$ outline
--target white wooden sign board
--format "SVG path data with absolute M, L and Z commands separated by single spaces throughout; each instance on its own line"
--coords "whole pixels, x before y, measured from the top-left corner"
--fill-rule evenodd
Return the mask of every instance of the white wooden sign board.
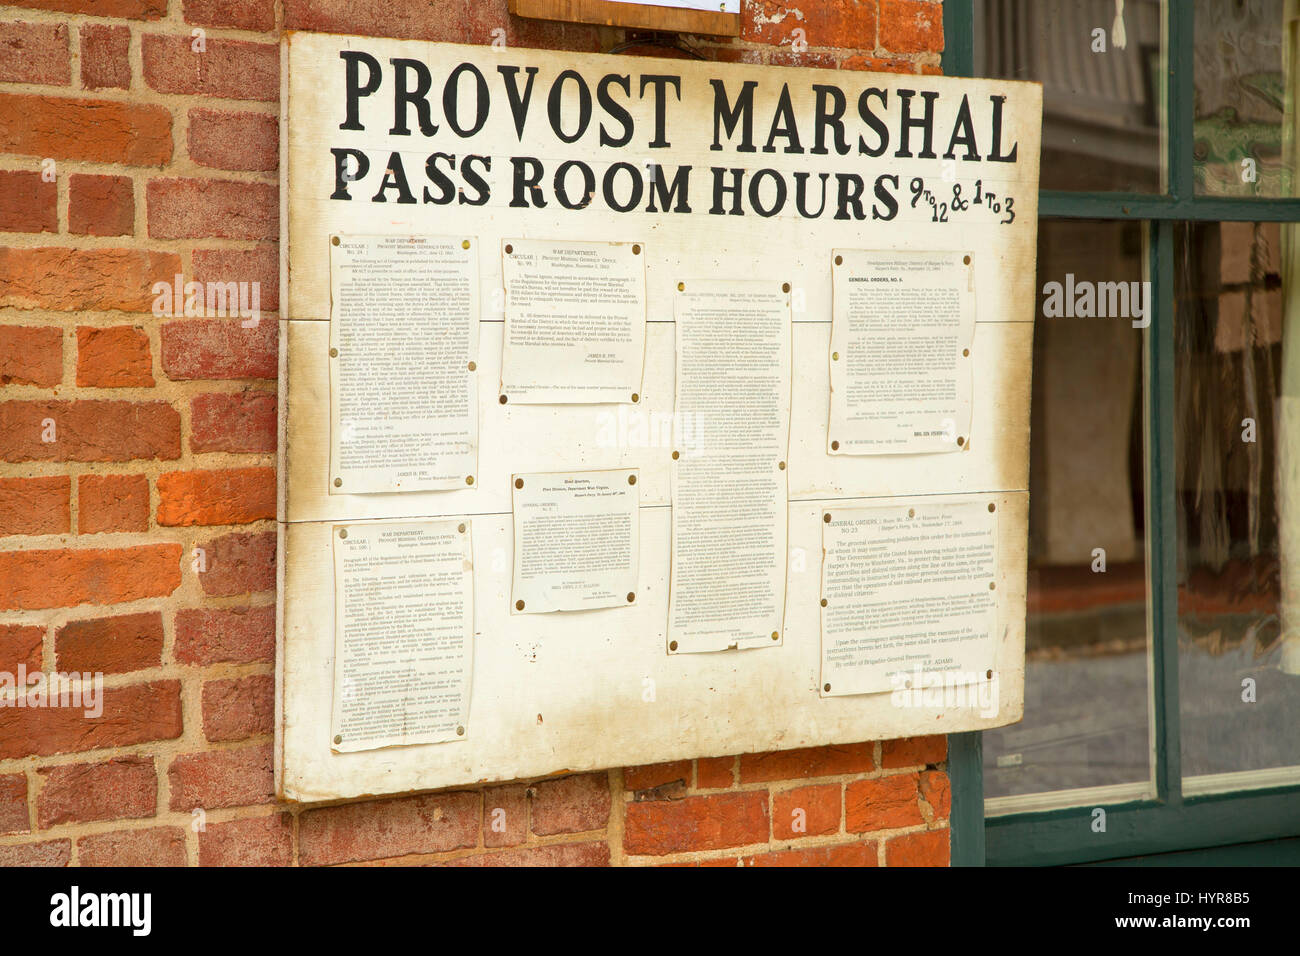
M 282 257 L 276 763 L 277 791 L 286 799 L 314 802 L 689 758 L 991 728 L 1021 719 L 1023 694 L 1029 412 L 1041 89 L 1034 84 L 663 60 L 290 33 L 282 54 Z M 680 282 L 720 278 L 780 280 L 790 285 L 792 378 L 788 462 L 788 558 L 783 632 L 769 647 L 673 655 L 666 647 L 671 549 L 671 447 L 654 426 L 674 411 L 674 296 Z M 331 486 L 330 248 L 333 236 L 463 236 L 478 252 L 477 469 L 474 484 L 452 489 L 357 495 Z M 996 612 L 985 706 L 884 693 L 828 694 L 822 689 L 821 618 L 823 518 L 828 509 L 921 503 L 929 509 L 974 501 L 996 507 Z M 447 742 L 342 752 L 331 747 L 335 641 L 334 536 L 340 525 L 451 519 L 472 525 L 473 607 L 472 687 L 464 735 Z M 937 454 L 829 454 L 833 249 L 969 253 L 978 302 L 970 353 L 970 422 L 960 450 Z M 637 404 L 502 405 L 498 397 L 504 329 L 502 243 L 510 239 L 638 243 L 644 247 L 646 322 L 643 388 Z M 512 475 L 630 469 L 639 476 L 638 588 L 628 606 L 544 614 L 512 614 Z M 429 75 L 427 119 L 408 103 L 406 134 L 397 133 L 395 61 L 418 61 Z M 570 160 L 587 164 L 597 183 L 590 203 L 572 210 L 556 199 L 554 173 Z M 435 152 L 466 202 L 425 202 L 426 163 Z M 746 116 L 715 117 L 716 97 L 732 108 L 752 94 L 752 150 L 742 150 Z M 684 174 L 690 190 L 650 206 L 650 169 L 664 186 Z M 399 203 L 393 165 L 400 165 L 416 201 Z M 516 184 L 516 174 L 539 169 L 538 194 Z M 518 95 L 532 74 L 532 100 L 520 117 Z M 417 90 L 422 70 L 406 66 L 407 90 Z M 801 176 L 812 191 L 797 209 L 795 187 Z M 483 76 L 485 113 L 477 113 L 476 76 Z M 816 214 L 822 173 L 826 175 L 826 209 Z M 739 195 L 714 190 L 743 176 Z M 779 179 L 789 187 L 784 206 L 775 210 Z

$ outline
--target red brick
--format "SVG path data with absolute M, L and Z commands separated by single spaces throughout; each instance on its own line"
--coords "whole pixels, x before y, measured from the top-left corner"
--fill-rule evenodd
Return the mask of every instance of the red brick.
M 798 749 L 759 754 L 745 754 L 740 757 L 740 782 L 745 783 L 766 782 L 776 780 L 792 780 L 812 777 L 871 772 L 874 768 L 874 743 L 865 743 Z
M 731 788 L 734 784 L 735 770 L 737 759 L 733 756 L 717 758 L 702 758 L 697 761 L 697 786 L 701 789 Z
M 941 763 L 946 757 L 946 735 L 933 735 L 931 736 L 907 738 L 884 741 L 882 747 L 882 764 L 885 769 L 896 769 Z
M 626 790 L 635 791 L 656 788 L 679 781 L 687 787 L 692 786 L 692 760 L 683 760 L 674 762 L 628 767 L 623 770 L 623 782 Z
M 768 65 L 775 66 L 798 67 L 814 69 L 836 69 L 838 65 L 838 58 L 835 54 L 823 52 L 807 51 L 796 53 L 783 50 L 773 50 L 766 53 L 766 61 Z
M 39 171 L 0 171 L 0 232 L 40 233 L 58 231 L 57 202 L 57 182 L 46 182 Z
M 742 6 L 741 39 L 777 45 L 789 44 L 795 38 L 795 29 L 803 29 L 803 41 L 814 47 L 832 47 L 856 49 L 874 49 L 876 45 L 877 4 L 858 0 L 820 0 L 815 4 L 796 3 L 785 0 L 748 0 Z
M 83 86 L 89 89 L 113 88 L 122 89 L 130 88 L 131 70 L 129 59 L 130 31 L 128 27 L 102 24 L 84 23 L 79 27 L 81 54 L 81 76 Z
M 82 837 L 78 841 L 78 863 L 82 866 L 146 867 L 185 866 L 187 862 L 184 830 L 179 827 L 165 826 L 138 830 L 122 830 Z
M 62 671 L 122 673 L 160 666 L 164 640 L 162 612 L 153 611 L 132 614 L 72 621 L 56 629 L 55 636 L 56 668 Z
M 273 765 L 271 743 L 236 749 L 203 752 L 180 755 L 173 760 L 168 772 L 171 793 L 170 808 L 175 811 L 189 811 L 196 807 L 209 810 L 227 807 L 263 805 L 274 800 Z
M 159 475 L 156 482 L 159 498 L 157 520 L 160 525 L 177 526 L 244 524 L 276 516 L 276 490 L 274 468 L 243 468 L 207 471 L 171 472 Z
M 879 0 L 880 12 L 879 46 L 894 53 L 942 52 L 944 46 L 942 5 L 926 0 Z
M 718 849 L 749 844 L 769 842 L 769 828 L 766 791 L 747 791 L 688 797 L 681 800 L 640 802 L 628 804 L 625 809 L 624 849 L 630 855 L 663 855 L 676 852 Z
M 823 835 L 839 832 L 841 816 L 841 784 L 827 784 L 801 787 L 777 793 L 773 797 L 772 826 L 774 839 L 795 839 L 806 836 Z M 802 818 L 801 829 L 796 829 L 797 816 Z
M 456 792 L 443 794 L 411 796 L 389 800 L 347 804 L 303 812 L 299 820 L 299 859 L 305 865 L 323 865 L 447 851 L 476 846 L 480 826 L 480 794 L 476 792 Z
M 167 164 L 172 155 L 171 113 L 163 106 L 104 100 L 4 93 L 0 95 L 0 152 L 39 157 L 144 166 Z
M 43 247 L 39 248 L 0 248 L 0 306 L 24 309 L 43 309 L 65 311 L 117 311 L 150 312 L 155 298 L 150 290 L 156 281 L 171 283 L 180 269 L 180 257 L 177 253 L 121 249 L 79 249 Z
M 472 855 L 447 862 L 441 865 L 451 867 L 602 867 L 610 865 L 610 853 L 608 844 L 601 842 L 550 845 L 490 853 Z
M 697 868 L 736 867 L 741 865 L 739 859 L 735 857 L 723 857 L 697 861 L 679 861 L 655 864 L 655 868 Z
M 56 327 L 40 327 L 4 325 L 0 327 L 0 385 L 24 385 L 49 386 L 58 385 L 62 379 L 62 330 Z
M 86 387 L 152 387 L 155 383 L 152 373 L 152 359 L 148 337 L 142 328 L 132 326 L 96 327 L 79 326 L 77 330 L 77 362 L 76 385 Z
M 886 867 L 941 867 L 950 865 L 950 833 L 948 829 L 937 830 L 901 835 L 890 839 L 885 845 Z
M 134 231 L 134 185 L 129 177 L 105 175 L 74 174 L 69 177 L 69 231 L 74 234 L 104 236 L 132 235 Z
M 251 675 L 246 677 L 211 680 L 204 683 L 202 694 L 202 707 L 204 734 L 208 740 L 216 742 L 243 740 L 255 735 L 272 733 L 274 710 L 274 679 L 269 675 Z
M 274 589 L 276 581 L 276 532 L 271 531 L 254 533 L 233 533 L 214 538 L 201 545 L 205 553 L 206 570 L 199 574 L 199 580 L 205 595 L 216 597 L 224 597 Z
M 180 571 L 181 545 L 165 543 L 115 549 L 80 549 L 13 551 L 0 553 L 0 610 L 30 610 L 86 604 L 111 604 L 169 595 L 181 584 Z
M 176 739 L 183 732 L 179 681 L 170 680 L 102 690 L 103 713 L 98 718 L 85 716 L 82 707 L 62 707 L 12 708 L 0 724 L 0 759 L 79 752 L 112 747 L 121 747 L 151 741 Z
M 0 22 L 0 81 L 57 85 L 69 85 L 71 78 L 68 25 L 64 23 L 40 23 L 17 21 Z
M 151 817 L 155 815 L 157 803 L 157 777 L 152 757 L 129 756 L 98 763 L 88 763 L 42 768 L 37 772 L 43 779 L 37 798 L 37 815 L 39 828 L 45 829 L 59 824 L 92 821 Z
M 491 42 L 493 29 L 502 28 L 507 46 L 547 49 L 599 50 L 598 30 L 591 26 L 515 17 L 508 12 L 506 0 L 477 0 L 462 7 L 441 8 L 439 16 L 430 16 L 427 0 L 354 0 L 345 4 L 332 0 L 284 0 L 284 25 L 286 29 L 483 44 Z
M 118 19 L 157 20 L 166 15 L 167 7 L 167 0 L 8 0 L 9 6 L 82 14 L 98 17 L 109 17 Z
M 483 845 L 487 847 L 502 847 L 519 845 L 525 841 L 528 830 L 528 802 L 526 785 L 513 785 L 485 790 L 483 796 Z
M 926 802 L 933 809 L 936 820 L 945 820 L 950 816 L 951 806 L 951 788 L 947 774 L 941 771 L 925 771 L 920 776 L 920 791 Z
M 30 831 L 30 823 L 28 805 L 27 777 L 22 773 L 0 775 L 0 833 L 8 834 Z
M 277 238 L 279 229 L 278 187 L 270 184 L 191 179 L 157 179 L 148 183 L 148 228 L 150 237 L 165 239 L 204 238 L 208 237 L 253 240 Z
M 269 453 L 275 451 L 277 442 L 276 396 L 272 391 L 249 391 L 238 393 L 211 393 L 199 395 L 191 399 L 191 417 L 190 446 L 193 452 Z
M 144 78 L 149 87 L 161 93 L 194 94 L 226 98 L 275 102 L 279 95 L 279 48 L 276 44 L 207 37 L 204 52 L 194 52 L 190 35 L 145 35 L 142 40 Z
M 165 374 L 172 380 L 221 379 L 275 379 L 277 375 L 278 330 L 275 322 L 259 322 L 256 327 L 244 328 L 239 320 L 229 319 L 194 320 L 167 322 L 161 327 L 162 365 Z
M 204 866 L 289 866 L 292 862 L 292 818 L 287 814 L 277 813 L 267 816 L 210 823 L 199 834 L 199 865 Z
M 910 61 L 892 58 L 885 58 L 863 55 L 855 55 L 844 59 L 841 69 L 861 71 L 912 74 L 916 72 L 914 63 Z
M 78 533 L 85 534 L 112 532 L 144 532 L 149 528 L 150 494 L 148 478 L 144 475 L 81 475 L 78 480 Z
M 777 851 L 744 858 L 743 865 L 754 867 L 874 867 L 878 865 L 877 844 L 869 842 L 835 846 Z
M 186 22 L 206 26 L 214 26 L 235 28 L 266 32 L 273 30 L 275 23 L 275 5 L 273 0 L 183 0 L 183 15 Z
M 487 42 L 466 34 L 463 11 L 447 10 L 441 16 L 430 16 L 427 0 L 354 0 L 348 3 L 340 3 L 335 0 L 284 0 L 284 28 L 289 29 L 364 35 L 382 35 L 401 38 L 462 42 Z
M 249 608 L 200 609 L 196 608 L 178 610 L 175 619 L 174 657 L 178 663 L 198 666 L 216 663 L 248 663 L 273 661 L 275 649 L 275 606 L 268 605 Z
M 405 28 L 417 31 L 451 30 L 453 42 L 487 44 L 494 39 L 493 30 L 503 29 L 506 47 L 596 52 L 602 49 L 598 27 L 590 25 L 567 23 L 514 16 L 509 11 L 507 0 L 476 0 L 466 5 L 464 21 L 449 17 L 444 23 L 430 23 L 434 18 L 422 16 L 416 0 L 402 0 L 401 6 L 416 18 L 416 22 L 403 24 Z M 379 27 L 387 36 L 388 22 L 381 19 L 371 23 L 369 27 L 353 32 L 372 33 Z M 356 18 L 360 11 L 354 5 L 347 11 L 350 18 Z M 315 0 L 312 6 L 328 5 L 329 0 Z M 367 5 L 374 4 L 376 0 L 367 0 Z
M 0 624 L 0 670 L 15 674 L 21 664 L 30 674 L 41 669 L 43 660 L 43 643 L 45 628 L 38 625 Z
M 272 114 L 226 111 L 207 109 L 191 109 L 189 115 L 188 150 L 191 157 L 199 165 L 225 170 L 272 171 L 277 169 L 279 160 L 278 137 L 279 126 L 278 117 Z
M 67 475 L 35 478 L 0 478 L 0 535 L 34 535 L 67 533 L 70 529 L 70 479 Z
M 608 778 L 604 772 L 566 777 L 539 782 L 532 787 L 531 828 L 534 834 L 545 835 L 580 832 L 602 828 L 607 824 L 612 804 Z
M 180 415 L 169 403 L 101 400 L 0 401 L 0 459 L 7 461 L 127 461 L 137 459 L 177 459 L 180 455 Z M 54 421 L 53 441 L 43 441 L 47 418 Z
M 70 863 L 71 851 L 71 841 L 67 839 L 6 846 L 0 846 L 0 867 L 53 867 L 66 866 Z
M 278 309 L 279 277 L 279 259 L 278 244 L 266 243 L 251 249 L 194 249 L 192 256 L 194 282 L 238 282 L 257 283 L 261 311 L 273 312 Z
M 846 830 L 856 833 L 916 825 L 924 822 L 919 805 L 918 778 L 916 774 L 900 774 L 882 778 L 855 781 L 848 784 L 845 793 L 845 814 Z

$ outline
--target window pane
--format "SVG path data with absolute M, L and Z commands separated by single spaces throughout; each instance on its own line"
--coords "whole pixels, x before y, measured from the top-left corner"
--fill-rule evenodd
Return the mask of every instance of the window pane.
M 1183 776 L 1255 771 L 1300 763 L 1300 523 L 1300 348 L 1300 303 L 1295 302 L 1282 238 L 1297 227 L 1251 223 L 1180 224 L 1177 234 L 1176 371 L 1176 448 L 1179 569 L 1179 665 Z
M 1193 152 L 1195 189 L 1201 195 L 1245 197 L 1289 197 L 1293 194 L 1291 145 L 1284 145 L 1284 128 L 1294 123 L 1293 56 L 1295 17 L 1300 13 L 1294 0 L 1196 0 L 1194 7 L 1194 50 L 1195 123 Z
M 1158 192 L 1163 188 L 1161 135 L 1163 58 L 1161 47 L 1162 3 L 1157 0 L 1130 0 L 1119 6 L 1112 0 L 975 0 L 974 61 L 976 75 L 1040 81 L 1044 90 L 1040 186 L 1048 190 Z
M 1145 303 L 1143 226 L 1136 223 L 1048 220 L 1040 223 L 1037 284 L 1042 291 L 1059 282 L 1061 296 L 1041 295 L 1035 333 L 1031 417 L 1028 605 L 1024 720 L 1021 724 L 983 732 L 986 797 L 1143 782 L 1150 780 L 1147 599 L 1145 545 L 1142 329 L 1133 327 L 1134 302 L 1119 303 L 1119 285 L 1099 289 L 1100 283 L 1121 283 Z

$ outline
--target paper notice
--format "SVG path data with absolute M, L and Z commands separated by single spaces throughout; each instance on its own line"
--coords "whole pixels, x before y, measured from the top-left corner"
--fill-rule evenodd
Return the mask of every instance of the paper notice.
M 987 501 L 935 504 L 922 501 L 912 506 L 830 508 L 824 516 L 821 619 L 822 637 L 822 697 L 894 691 L 920 683 L 970 684 L 985 680 L 993 664 L 997 615 L 996 570 L 996 518 Z
M 676 404 L 672 483 L 672 544 L 669 635 L 669 652 L 697 652 L 777 645 L 782 638 L 785 597 L 787 533 L 787 459 L 791 389 L 789 288 L 776 281 L 716 281 L 686 281 L 676 296 Z
M 975 298 L 970 255 L 958 252 L 891 252 L 836 249 L 832 259 L 833 295 L 830 371 L 831 392 L 828 449 L 829 454 L 906 454 L 959 451 L 969 443 L 972 379 L 970 351 L 975 328 Z
M 639 472 L 635 469 L 548 474 L 522 474 L 513 476 L 514 556 L 512 613 L 533 613 L 627 606 L 636 601 L 639 554 Z
M 331 447 L 330 494 L 349 494 L 466 488 L 477 469 L 477 393 L 475 377 L 479 306 L 478 252 L 475 241 L 461 237 L 415 236 L 340 236 L 331 247 Z
M 351 524 L 334 528 L 335 654 L 331 739 L 333 751 L 346 752 L 465 739 L 466 735 L 472 661 L 473 611 L 473 579 L 469 521 L 431 521 L 414 523 Z
M 640 243 L 552 241 L 511 239 L 502 243 L 505 296 L 505 322 L 500 393 L 512 404 L 571 403 L 638 403 L 644 367 L 646 302 L 644 249 Z

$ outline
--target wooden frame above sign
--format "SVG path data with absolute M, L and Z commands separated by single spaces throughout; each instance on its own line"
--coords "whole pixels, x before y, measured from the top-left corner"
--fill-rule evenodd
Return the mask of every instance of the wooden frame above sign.
M 639 3 L 628 0 L 509 0 L 508 8 L 511 13 L 522 17 L 671 32 L 726 36 L 738 36 L 740 32 L 740 0 L 645 0 Z

